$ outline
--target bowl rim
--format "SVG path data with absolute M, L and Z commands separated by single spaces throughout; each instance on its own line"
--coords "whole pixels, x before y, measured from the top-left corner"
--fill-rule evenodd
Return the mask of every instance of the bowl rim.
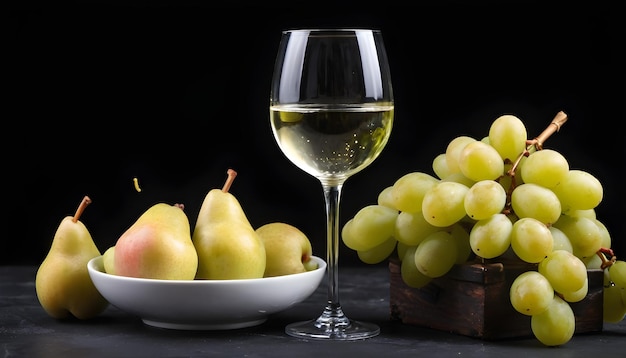
M 225 285 L 276 281 L 283 280 L 287 277 L 291 278 L 298 277 L 303 277 L 303 275 L 314 275 L 321 270 L 326 270 L 327 266 L 326 261 L 319 257 L 314 255 L 310 258 L 319 264 L 316 269 L 304 272 L 278 276 L 244 279 L 236 279 L 214 280 L 209 279 L 177 280 L 169 280 L 133 277 L 109 274 L 103 271 L 103 255 L 99 255 L 89 260 L 87 264 L 88 271 L 100 276 L 124 281 L 140 283 L 156 283 L 192 285 L 202 284 L 206 285 L 217 284 Z

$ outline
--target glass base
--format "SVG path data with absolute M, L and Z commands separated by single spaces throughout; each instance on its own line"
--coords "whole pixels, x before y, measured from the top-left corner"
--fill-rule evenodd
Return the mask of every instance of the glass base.
M 285 333 L 291 336 L 300 338 L 326 340 L 360 340 L 370 338 L 380 334 L 380 329 L 378 325 L 371 323 L 356 321 L 348 319 L 340 310 L 332 312 L 327 310 L 317 319 L 292 323 L 286 326 Z

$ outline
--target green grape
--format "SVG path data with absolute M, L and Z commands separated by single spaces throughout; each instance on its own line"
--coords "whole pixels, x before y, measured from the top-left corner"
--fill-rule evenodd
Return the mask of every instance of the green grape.
M 552 189 L 560 200 L 563 213 L 568 213 L 574 210 L 582 210 L 591 209 L 597 207 L 602 200 L 603 196 L 603 188 L 599 180 L 591 174 L 585 171 L 572 169 L 568 171 L 567 175 Z
M 523 218 L 527 217 L 535 219 L 547 225 L 550 225 L 557 221 L 561 215 L 561 205 L 559 200 L 555 193 L 549 189 L 536 184 L 527 183 L 516 186 L 511 195 L 511 206 L 518 217 Z
M 603 321 L 611 323 L 617 323 L 623 320 L 626 316 L 626 306 L 622 298 L 624 289 L 613 284 L 605 286 L 603 290 Z
M 489 218 L 478 221 L 472 228 L 469 234 L 469 241 L 471 249 L 477 256 L 488 259 L 502 255 L 509 247 L 511 242 L 511 236 L 513 224 L 505 214 L 499 213 L 493 215 Z
M 509 294 L 511 304 L 517 312 L 530 316 L 544 312 L 553 301 L 554 291 L 549 281 L 542 275 L 536 271 L 526 271 L 516 277 L 511 286 Z
M 381 262 L 389 257 L 394 251 L 396 247 L 397 239 L 391 237 L 379 245 L 378 245 L 368 250 L 357 251 L 357 255 L 359 259 L 363 262 L 367 264 L 376 264 Z
M 434 158 L 432 163 L 432 167 L 433 171 L 438 178 L 441 179 L 451 174 L 450 170 L 449 170 L 445 153 L 441 153 Z
M 485 219 L 495 214 L 499 213 L 503 210 L 506 203 L 507 195 L 505 190 L 499 183 L 492 180 L 483 180 L 476 183 L 470 187 L 464 199 L 464 208 L 468 216 L 475 220 L 480 220 Z
M 586 296 L 588 292 L 588 278 L 587 278 L 584 283 L 583 287 L 577 291 L 573 291 L 561 292 L 562 295 L 564 300 L 568 302 L 578 302 L 583 300 Z
M 450 230 L 450 234 L 454 240 L 457 248 L 457 253 L 455 263 L 458 264 L 462 264 L 466 262 L 469 258 L 472 251 L 470 246 L 469 235 L 468 231 L 460 224 L 458 223 L 452 226 Z
M 379 205 L 369 205 L 360 209 L 352 219 L 345 223 L 342 229 L 342 240 L 346 246 L 356 251 L 367 251 L 381 244 L 394 235 L 395 221 L 399 213 L 395 210 L 385 206 Z
M 591 219 L 597 219 L 595 208 L 590 209 L 571 210 L 566 214 L 573 217 L 585 217 Z
M 519 118 L 513 115 L 502 115 L 494 120 L 490 126 L 488 136 L 490 145 L 494 147 L 498 152 L 502 159 L 508 159 L 514 162 L 518 156 L 526 150 L 527 131 L 525 125 Z
M 411 247 L 417 247 L 405 244 L 399 241 L 398 241 L 396 246 L 396 250 L 398 257 L 398 259 L 402 260 L 404 257 L 407 250 Z
M 559 229 L 553 226 L 548 227 L 552 235 L 553 241 L 553 250 L 565 250 L 573 254 L 573 248 L 571 243 L 568 237 Z
M 379 194 L 377 198 L 377 204 L 380 205 L 384 206 L 397 210 L 392 196 L 393 186 L 389 186 L 385 188 L 384 188 Z
M 617 286 L 620 288 L 626 288 L 626 261 L 620 260 L 616 260 L 612 265 L 608 267 L 608 271 L 610 276 L 610 280 Z
M 521 218 L 512 225 L 511 237 L 510 240 L 511 246 L 516 255 L 522 260 L 529 263 L 538 263 L 546 258 L 553 251 L 554 243 L 552 235 L 547 226 L 538 220 L 533 218 Z
M 421 213 L 404 212 L 400 212 L 395 222 L 395 228 L 394 235 L 397 241 L 401 242 L 408 245 L 414 246 L 418 245 L 421 241 L 429 235 L 437 231 L 440 231 L 442 228 L 434 226 L 427 222 Z
M 460 153 L 458 160 L 458 165 L 462 174 L 475 181 L 488 180 L 494 180 L 498 178 L 503 174 L 504 168 L 504 163 L 497 150 L 490 145 L 480 141 L 475 141 L 465 145 Z
M 543 187 L 550 188 L 554 187 L 565 177 L 569 170 L 569 164 L 565 157 L 560 153 L 551 149 L 544 149 L 542 150 L 536 151 L 529 155 L 521 168 L 521 176 L 525 183 L 531 183 L 539 185 Z
M 476 141 L 476 139 L 469 136 L 458 136 L 451 140 L 446 147 L 445 156 L 446 161 L 448 169 L 448 174 L 452 174 L 460 172 L 459 161 L 460 155 L 464 147 L 468 144 Z
M 440 227 L 447 227 L 459 221 L 466 215 L 464 207 L 464 199 L 469 188 L 462 184 L 455 182 L 439 182 L 426 192 L 421 203 L 422 207 L 422 213 L 427 221 L 432 225 Z
M 592 220 L 598 227 L 600 232 L 601 240 L 600 247 L 603 248 L 611 248 L 612 246 L 612 239 L 607 227 L 600 220 L 596 219 L 589 219 Z
M 411 172 L 400 177 L 393 185 L 391 194 L 394 206 L 398 211 L 415 212 L 421 212 L 423 199 L 427 191 L 438 183 L 440 180 L 428 174 L 420 172 Z
M 588 269 L 601 269 L 603 263 L 601 258 L 597 255 L 594 255 L 587 258 L 583 259 L 583 261 Z
M 472 186 L 476 183 L 475 181 L 468 178 L 460 172 L 456 173 L 454 173 L 447 176 L 440 180 L 444 182 L 448 181 L 452 182 L 456 182 L 464 185 L 468 187 L 468 188 Z
M 548 254 L 548 256 L 538 264 L 538 272 L 545 276 L 550 282 L 555 291 L 560 293 L 577 291 L 581 289 L 587 279 L 587 269 L 584 263 L 577 257 L 565 250 L 555 250 Z
M 572 217 L 568 215 L 561 215 L 558 221 L 552 225 L 561 230 L 569 239 L 573 248 L 573 254 L 582 259 L 595 255 L 597 251 L 601 248 L 604 240 L 603 235 L 599 227 L 594 220 L 583 217 Z
M 355 250 L 355 251 L 368 249 L 375 246 L 374 244 L 373 246 L 363 245 L 359 240 L 361 239 L 357 235 L 353 234 L 353 229 L 354 218 L 351 218 L 346 222 L 342 228 L 341 233 L 342 240 L 345 245 L 349 248 Z
M 414 257 L 417 247 L 412 245 L 411 247 L 407 247 L 406 251 L 401 261 L 401 277 L 404 283 L 408 286 L 414 288 L 421 288 L 425 286 L 432 281 L 431 277 L 427 276 L 420 272 L 415 263 Z
M 557 295 L 554 294 L 553 301 L 544 312 L 531 316 L 531 328 L 534 335 L 540 342 L 547 346 L 560 346 L 570 341 L 574 334 L 575 330 L 575 316 L 572 309 L 569 304 Z
M 418 270 L 423 274 L 429 277 L 434 278 L 442 276 L 448 272 L 452 268 L 456 261 L 457 250 L 455 241 L 449 233 L 444 231 L 439 231 L 430 235 L 421 242 L 417 247 L 414 256 L 414 260 Z

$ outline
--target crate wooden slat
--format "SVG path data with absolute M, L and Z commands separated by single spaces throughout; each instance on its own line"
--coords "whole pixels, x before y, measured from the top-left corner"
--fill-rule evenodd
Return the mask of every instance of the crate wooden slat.
M 437 278 L 421 289 L 408 287 L 402 280 L 400 272 L 400 262 L 396 257 L 389 260 L 390 280 L 390 314 L 392 320 L 400 321 L 405 324 L 421 326 L 467 336 L 490 340 L 532 336 L 530 317 L 517 312 L 510 303 L 509 292 L 512 282 L 519 274 L 534 268 L 528 264 L 514 262 L 506 263 L 469 263 L 462 265 L 455 265 L 451 271 L 442 277 Z M 588 271 L 589 287 L 587 296 L 582 301 L 570 304 L 576 316 L 576 334 L 581 333 L 601 331 L 603 326 L 602 308 L 603 300 L 603 271 L 598 269 Z

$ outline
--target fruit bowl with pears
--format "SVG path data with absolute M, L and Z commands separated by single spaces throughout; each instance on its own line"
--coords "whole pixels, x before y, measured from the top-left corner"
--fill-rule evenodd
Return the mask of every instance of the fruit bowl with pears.
M 185 330 L 228 330 L 254 326 L 264 323 L 271 314 L 287 309 L 309 297 L 319 286 L 326 272 L 326 262 L 313 254 L 311 243 L 306 235 L 296 227 L 282 222 L 271 222 L 256 228 L 252 227 L 238 201 L 228 190 L 237 172 L 228 170 L 228 179 L 223 188 L 209 190 L 201 207 L 193 231 L 182 204 L 157 203 L 150 207 L 101 255 L 93 256 L 85 266 L 95 287 L 107 302 L 126 312 L 140 317 L 145 324 L 162 328 Z
M 114 306 L 128 313 L 139 316 L 145 324 L 161 328 L 184 330 L 226 330 L 243 328 L 259 325 L 267 321 L 270 315 L 284 310 L 304 300 L 316 290 L 324 275 L 326 264 L 322 259 L 312 255 L 311 261 L 319 266 L 315 269 L 301 273 L 252 279 L 202 280 L 169 280 L 136 278 L 107 274 L 104 270 L 103 257 L 99 256 L 89 261 L 88 270 L 94 284 L 104 297 Z

